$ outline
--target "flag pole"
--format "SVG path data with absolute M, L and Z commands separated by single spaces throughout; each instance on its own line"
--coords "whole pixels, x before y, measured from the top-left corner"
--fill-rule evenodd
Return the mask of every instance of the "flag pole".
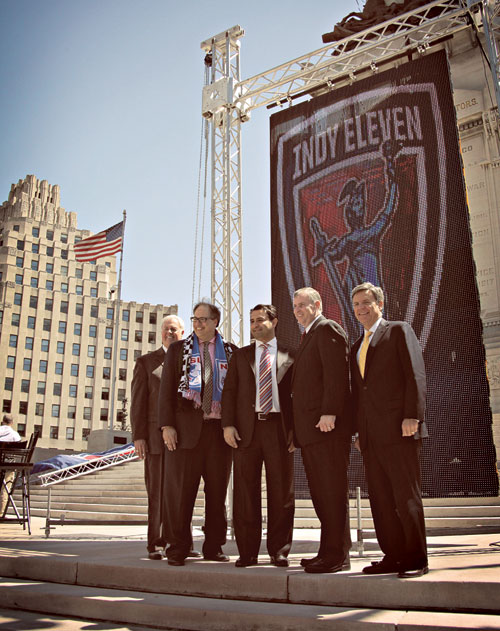
M 124 243 L 126 219 L 126 210 L 123 210 L 123 218 L 122 241 L 120 253 L 120 259 L 118 281 L 114 313 L 114 332 L 113 353 L 111 377 L 110 409 L 109 428 L 112 432 L 114 424 L 115 399 L 117 371 L 119 326 L 120 320 L 121 291 L 122 281 L 122 268 L 124 247 Z

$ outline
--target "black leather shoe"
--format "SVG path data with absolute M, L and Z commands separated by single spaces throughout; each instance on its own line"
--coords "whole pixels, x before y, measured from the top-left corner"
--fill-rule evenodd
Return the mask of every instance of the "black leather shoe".
M 187 557 L 192 558 L 201 558 L 202 556 L 202 554 L 200 552 L 193 549 L 188 552 Z
M 287 567 L 289 566 L 289 562 L 287 558 L 283 554 L 279 554 L 275 556 L 270 556 L 270 558 L 271 564 L 275 565 L 277 567 Z
M 366 574 L 373 575 L 377 574 L 398 573 L 400 570 L 400 566 L 398 562 L 383 559 L 378 562 L 372 562 L 372 564 L 363 568 L 362 572 Z
M 314 557 L 312 558 L 305 558 L 301 559 L 300 564 L 302 567 L 306 567 L 312 562 L 316 561 L 319 557 Z M 342 571 L 350 570 L 351 569 L 351 565 L 349 557 L 345 558 L 342 564 Z
M 423 567 L 415 569 L 401 570 L 398 574 L 398 578 L 413 578 L 420 577 L 428 573 L 429 569 L 427 565 Z
M 235 565 L 237 567 L 246 567 L 251 566 L 258 565 L 258 558 L 256 557 L 252 557 L 244 558 L 246 557 L 241 557 L 236 560 Z
M 221 551 L 218 552 L 210 554 L 204 554 L 203 556 L 204 560 L 220 562 L 229 562 L 230 560 L 228 556 L 226 555 Z
M 151 560 L 162 560 L 163 558 L 163 554 L 161 551 L 155 550 L 157 551 L 152 551 L 148 553 L 148 558 Z
M 318 558 L 316 555 L 315 557 L 307 558 L 302 558 L 300 562 L 300 564 L 302 567 L 306 567 L 308 565 L 312 562 L 316 561 Z
M 312 561 L 306 565 L 304 569 L 308 573 L 333 573 L 337 572 L 342 571 L 343 567 L 343 562 L 337 563 L 333 563 L 330 561 L 318 557 L 316 560 Z
M 175 566 L 184 566 L 185 562 L 184 558 L 175 556 L 173 557 L 168 558 L 168 565 Z

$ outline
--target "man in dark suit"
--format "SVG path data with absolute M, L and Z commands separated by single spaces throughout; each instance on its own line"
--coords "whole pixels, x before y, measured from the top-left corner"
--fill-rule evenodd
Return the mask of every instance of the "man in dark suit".
M 363 569 L 365 574 L 376 574 L 397 572 L 402 579 L 426 574 L 428 569 L 424 516 L 421 496 L 419 458 L 422 438 L 428 435 L 424 421 L 426 389 L 425 367 L 420 345 L 411 327 L 405 322 L 388 322 L 382 318 L 384 297 L 382 289 L 369 283 L 363 283 L 352 290 L 354 315 L 364 327 L 365 335 L 357 340 L 350 352 L 353 399 L 357 429 L 359 433 L 359 446 L 363 455 L 371 507 L 378 541 L 384 555 L 383 559 Z
M 293 365 L 292 384 L 294 443 L 301 448 L 304 466 L 314 507 L 321 524 L 321 535 L 318 555 L 312 559 L 303 559 L 301 563 L 310 573 L 337 572 L 349 568 L 350 532 L 348 518 L 348 490 L 347 473 L 351 435 L 350 419 L 346 412 L 349 390 L 348 355 L 347 336 L 339 324 L 322 316 L 322 302 L 319 293 L 312 288 L 307 287 L 295 291 L 293 304 L 295 317 L 305 331 Z
M 158 426 L 158 396 L 165 353 L 172 342 L 182 339 L 184 332 L 184 323 L 177 315 L 169 315 L 163 319 L 161 327 L 162 346 L 156 350 L 141 356 L 136 360 L 131 387 L 131 415 L 132 435 L 136 453 L 141 460 L 145 460 L 145 480 L 148 497 L 148 522 L 147 547 L 150 560 L 162 560 L 163 551 L 167 543 L 165 529 L 162 519 L 164 460 L 165 447 Z
M 262 515 L 261 508 L 261 491 L 262 465 L 265 464 L 267 495 L 267 548 L 272 564 L 279 567 L 287 567 L 292 540 L 294 512 L 292 421 L 291 414 L 290 388 L 292 357 L 278 347 L 274 331 L 278 322 L 276 307 L 272 305 L 257 304 L 250 312 L 250 329 L 255 342 L 236 351 L 232 358 L 224 386 L 222 402 L 222 423 L 225 441 L 234 449 L 234 483 L 233 512 L 235 536 L 240 556 L 235 567 L 245 567 L 257 564 L 261 538 Z
M 167 553 L 169 565 L 182 566 L 190 550 L 192 514 L 200 482 L 203 476 L 205 497 L 205 514 L 203 554 L 205 560 L 230 561 L 221 550 L 226 541 L 227 522 L 225 500 L 231 465 L 231 449 L 224 441 L 221 423 L 221 406 L 222 392 L 231 354 L 237 347 L 226 342 L 218 332 L 216 328 L 220 320 L 220 311 L 216 306 L 206 302 L 199 302 L 194 309 L 192 319 L 194 332 L 183 341 L 175 342 L 170 346 L 165 360 L 160 387 L 158 421 L 167 450 L 165 464 L 165 495 L 169 542 Z

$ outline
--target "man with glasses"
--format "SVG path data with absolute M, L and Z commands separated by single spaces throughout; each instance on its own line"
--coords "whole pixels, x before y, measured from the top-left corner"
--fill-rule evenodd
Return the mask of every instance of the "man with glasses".
M 221 550 L 226 541 L 227 522 L 225 500 L 231 465 L 231 450 L 224 440 L 221 424 L 221 408 L 222 392 L 230 358 L 235 346 L 225 341 L 217 330 L 221 314 L 217 307 L 207 302 L 201 302 L 194 306 L 192 321 L 194 332 L 184 340 L 172 344 L 167 353 L 163 370 L 159 396 L 159 416 L 158 421 L 167 450 L 165 472 L 165 494 L 169 541 L 167 553 L 169 565 L 182 566 L 189 553 L 191 542 L 191 523 L 194 506 L 201 478 L 204 480 L 205 503 L 205 514 L 203 554 L 205 560 L 230 561 Z

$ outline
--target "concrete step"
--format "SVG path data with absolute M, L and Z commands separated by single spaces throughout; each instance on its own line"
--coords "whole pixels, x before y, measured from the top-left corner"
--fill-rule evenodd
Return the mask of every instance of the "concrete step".
M 96 620 L 107 623 L 120 623 L 141 625 L 142 630 L 147 628 L 210 631 L 256 631 L 305 631 L 327 630 L 344 631 L 396 631 L 400 629 L 419 629 L 423 631 L 461 631 L 465 629 L 500 629 L 500 617 L 474 613 L 461 613 L 387 610 L 363 608 L 352 608 L 305 604 L 293 604 L 278 602 L 250 602 L 239 600 L 172 595 L 73 585 L 66 585 L 18 579 L 0 579 L 0 597 L 3 607 L 21 610 L 28 610 Z

